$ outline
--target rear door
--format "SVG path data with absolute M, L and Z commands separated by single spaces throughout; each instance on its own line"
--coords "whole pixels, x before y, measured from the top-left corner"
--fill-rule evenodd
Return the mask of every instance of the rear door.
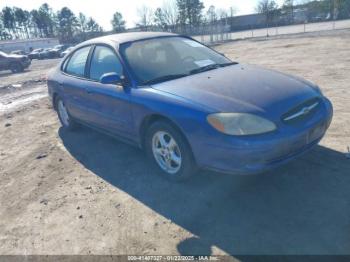
M 92 122 L 89 105 L 86 100 L 86 82 L 89 82 L 86 78 L 86 66 L 90 53 L 92 50 L 92 46 L 87 46 L 79 49 L 74 52 L 65 62 L 63 66 L 62 79 L 59 84 L 62 89 L 62 94 L 67 108 L 69 112 L 74 118 L 87 122 Z

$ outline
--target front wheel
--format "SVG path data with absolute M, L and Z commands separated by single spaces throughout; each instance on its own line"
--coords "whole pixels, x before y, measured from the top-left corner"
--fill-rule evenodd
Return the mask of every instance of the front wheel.
M 72 119 L 68 112 L 66 107 L 62 99 L 58 97 L 56 100 L 56 106 L 58 117 L 60 121 L 63 128 L 70 131 L 74 130 L 77 126 L 76 122 Z
M 187 142 L 181 133 L 169 123 L 161 121 L 151 125 L 146 135 L 145 142 L 146 150 L 149 157 L 159 170 L 164 177 L 173 181 L 181 181 L 186 180 L 195 174 L 196 170 L 196 166 L 191 149 Z

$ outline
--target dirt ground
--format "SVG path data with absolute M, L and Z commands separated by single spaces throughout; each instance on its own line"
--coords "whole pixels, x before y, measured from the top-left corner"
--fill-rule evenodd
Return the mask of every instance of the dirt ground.
M 350 254 L 350 160 L 346 156 L 350 141 L 350 30 L 329 33 L 239 41 L 223 44 L 215 48 L 237 61 L 259 65 L 304 77 L 319 84 L 325 95 L 329 97 L 334 106 L 334 120 L 326 136 L 314 150 L 300 159 L 265 174 L 250 176 L 233 176 L 201 171 L 193 180 L 183 184 L 173 184 L 157 176 L 141 151 L 83 127 L 73 134 L 61 130 L 56 115 L 46 97 L 45 74 L 58 60 L 34 61 L 30 71 L 15 75 L 0 72 L 0 254 L 174 254 Z

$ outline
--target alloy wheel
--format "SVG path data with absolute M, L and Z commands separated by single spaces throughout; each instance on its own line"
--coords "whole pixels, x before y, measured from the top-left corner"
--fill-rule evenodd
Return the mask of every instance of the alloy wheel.
M 59 100 L 58 103 L 58 112 L 61 120 L 64 126 L 68 127 L 69 125 L 69 116 L 66 108 L 62 100 Z
M 178 145 L 176 141 L 169 133 L 162 131 L 158 131 L 153 135 L 152 142 L 152 149 L 153 155 L 155 159 L 158 164 L 166 173 L 171 174 L 175 174 L 180 170 L 182 161 L 181 152 Z

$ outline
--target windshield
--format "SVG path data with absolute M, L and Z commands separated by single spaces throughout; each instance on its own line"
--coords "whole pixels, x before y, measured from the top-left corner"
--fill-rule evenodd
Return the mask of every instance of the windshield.
M 229 59 L 205 46 L 195 41 L 182 37 L 165 37 L 163 38 L 150 39 L 124 44 L 121 48 L 121 53 L 127 63 L 133 72 L 140 84 L 147 84 L 160 82 L 210 70 L 232 63 Z

